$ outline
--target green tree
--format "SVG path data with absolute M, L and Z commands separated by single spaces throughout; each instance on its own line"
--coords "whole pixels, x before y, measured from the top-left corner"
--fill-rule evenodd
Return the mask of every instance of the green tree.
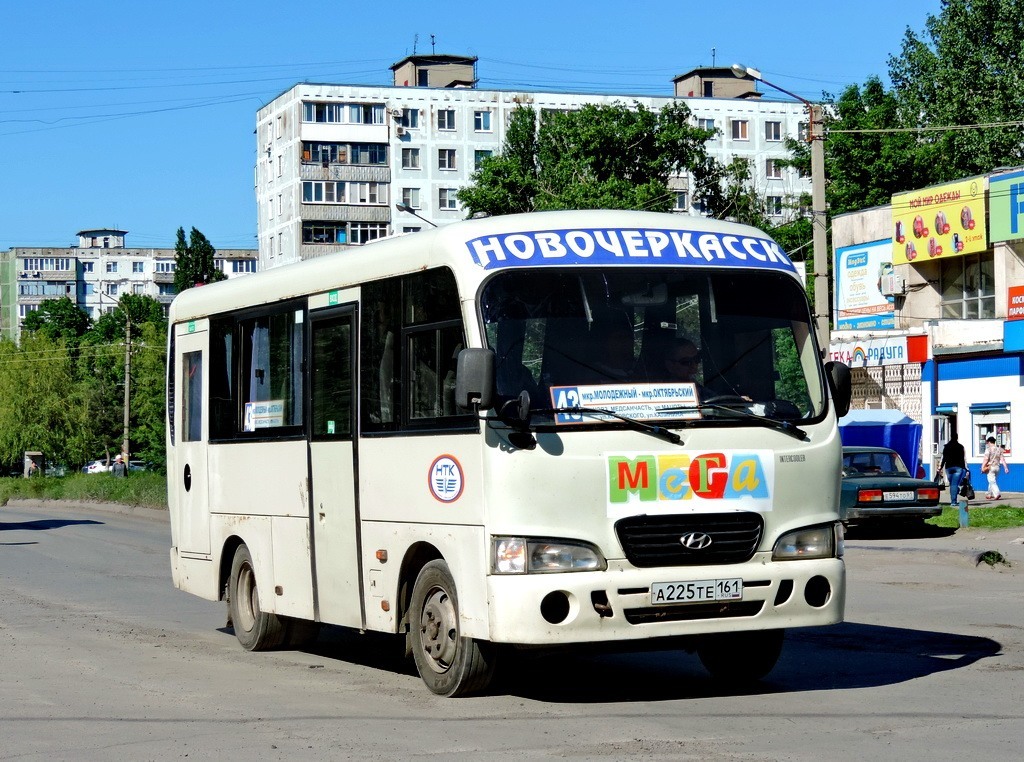
M 499 155 L 485 159 L 470 185 L 460 190 L 457 197 L 470 215 L 481 213 L 493 215 L 543 210 L 599 208 L 643 209 L 662 212 L 671 209 L 674 197 L 667 184 L 673 174 L 688 171 L 694 176 L 696 198 L 701 198 L 708 181 L 706 143 L 712 132 L 692 126 L 689 109 L 683 103 L 673 103 L 656 113 L 639 104 L 587 105 L 576 111 L 543 113 L 538 123 L 536 112 L 531 107 L 519 107 L 512 113 L 508 136 Z
M 86 448 L 94 454 L 117 452 L 123 447 L 124 427 L 124 393 L 126 352 L 125 341 L 129 341 L 131 366 L 129 375 L 129 454 L 159 463 L 163 463 L 164 377 L 166 323 L 160 303 L 148 296 L 124 294 L 114 310 L 101 316 L 83 338 L 81 346 L 79 404 L 88 416 L 80 435 Z
M 215 266 L 215 259 L 216 250 L 206 237 L 193 226 L 190 232 L 187 244 L 184 229 L 179 227 L 176 234 L 175 255 L 175 275 L 174 284 L 178 293 L 198 285 L 202 285 L 226 279 L 226 275 Z
M 79 339 L 89 330 L 92 321 L 87 313 L 76 305 L 73 300 L 66 296 L 56 299 L 47 299 L 40 304 L 38 309 L 28 313 L 22 324 L 23 333 L 36 334 L 51 340 L 61 340 L 72 346 L 76 345 Z
M 889 58 L 889 72 L 903 125 L 909 127 L 938 127 L 994 124 L 1020 121 L 1024 115 L 1021 85 L 1024 80 L 1024 37 L 1021 33 L 1024 8 L 1020 0 L 942 0 L 940 14 L 927 16 L 923 33 L 906 30 L 900 54 Z M 921 140 L 922 164 L 929 169 L 929 182 L 946 181 L 988 172 L 1001 165 L 1017 166 L 1024 162 L 1024 149 L 1017 124 L 1000 127 L 991 126 L 924 133 Z

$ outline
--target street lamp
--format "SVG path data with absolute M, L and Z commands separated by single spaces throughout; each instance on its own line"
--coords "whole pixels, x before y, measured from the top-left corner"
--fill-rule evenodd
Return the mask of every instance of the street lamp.
M 412 207 L 405 203 L 397 202 L 394 207 L 399 211 L 408 213 L 416 217 L 434 227 L 438 227 L 435 223 L 416 212 Z
M 739 64 L 733 64 L 731 70 L 737 78 L 749 77 L 781 92 L 803 103 L 810 113 L 806 139 L 811 145 L 812 215 L 813 276 L 814 280 L 814 307 L 816 330 L 823 349 L 828 351 L 830 339 L 827 256 L 824 153 L 821 106 L 764 79 L 759 70 Z

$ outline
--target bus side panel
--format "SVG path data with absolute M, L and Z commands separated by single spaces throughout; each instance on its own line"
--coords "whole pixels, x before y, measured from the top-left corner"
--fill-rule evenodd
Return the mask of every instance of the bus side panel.
M 209 450 L 209 503 L 211 513 L 302 517 L 309 518 L 307 480 L 307 446 L 305 440 L 277 441 L 261 442 L 236 442 L 210 445 Z
M 488 639 L 487 543 L 483 527 L 434 524 L 430 525 L 400 522 L 364 522 L 362 528 L 365 567 L 366 611 L 366 629 L 385 632 L 396 632 L 398 626 L 399 576 L 406 551 L 417 543 L 427 543 L 436 548 L 447 563 L 455 581 L 459 604 L 461 636 Z M 377 549 L 388 550 L 388 562 L 383 564 L 374 557 Z M 410 588 L 415 579 L 409 579 Z M 383 602 L 388 604 L 385 612 Z
M 273 550 L 273 579 L 271 587 L 261 588 L 261 603 L 268 598 L 274 598 L 274 613 L 310 620 L 314 619 L 312 579 L 308 519 L 295 517 L 271 517 L 271 531 Z
M 393 632 L 400 567 L 408 549 L 416 543 L 426 543 L 436 548 L 451 568 L 457 589 L 464 636 L 487 637 L 487 544 L 482 521 L 485 510 L 485 486 L 481 477 L 481 436 L 477 432 L 445 435 L 362 438 L 359 445 L 359 486 L 367 627 Z M 383 612 L 377 596 L 380 590 L 391 605 L 390 613 Z M 377 549 L 386 549 L 389 561 L 383 564 L 374 557 Z

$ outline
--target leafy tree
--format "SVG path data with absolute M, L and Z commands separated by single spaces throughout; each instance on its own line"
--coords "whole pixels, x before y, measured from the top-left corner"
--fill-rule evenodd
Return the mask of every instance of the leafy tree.
M 906 29 L 900 55 L 889 58 L 889 72 L 903 125 L 910 127 L 929 127 L 963 125 L 991 125 L 1004 122 L 1019 122 L 1024 116 L 1024 104 L 1020 89 L 1024 76 L 1024 44 L 1021 32 L 1022 4 L 1017 0 L 942 0 L 940 14 L 927 16 L 923 34 Z M 1018 125 L 929 132 L 922 141 L 920 164 L 929 168 L 928 182 L 947 181 L 988 172 L 1001 165 L 1017 166 L 1024 162 L 1024 150 Z
M 23 333 L 36 334 L 51 340 L 61 340 L 73 346 L 90 327 L 92 322 L 88 314 L 76 305 L 73 300 L 66 296 L 56 299 L 47 299 L 40 304 L 38 309 L 28 313 L 22 324 Z
M 492 215 L 541 210 L 599 208 L 642 209 L 667 212 L 672 206 L 673 196 L 666 183 L 673 174 L 689 170 L 694 176 L 697 198 L 705 191 L 707 154 L 705 142 L 713 133 L 691 125 L 689 109 L 683 103 L 673 103 L 655 113 L 639 104 L 588 105 L 570 112 L 545 112 L 539 120 L 531 107 L 519 107 L 512 113 L 508 136 L 500 154 L 486 159 L 473 177 L 473 184 L 460 190 L 457 196 L 470 215 L 483 212 Z
M 207 284 L 225 279 L 226 275 L 215 266 L 214 258 L 217 251 L 205 236 L 193 226 L 186 245 L 184 229 L 179 227 L 176 234 L 175 255 L 176 266 L 174 284 L 178 293 L 195 286 Z

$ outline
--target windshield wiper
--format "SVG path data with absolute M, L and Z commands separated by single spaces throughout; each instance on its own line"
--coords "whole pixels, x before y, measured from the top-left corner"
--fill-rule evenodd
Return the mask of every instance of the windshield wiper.
M 694 406 L 684 406 L 664 408 L 660 409 L 661 412 L 673 413 L 712 410 L 716 412 L 728 414 L 728 417 L 756 423 L 760 425 L 780 431 L 802 441 L 808 441 L 808 437 L 805 431 L 789 421 L 758 415 L 742 408 L 729 405 L 710 403 L 704 403 Z
M 608 409 L 585 407 L 560 407 L 540 409 L 533 412 L 542 413 L 579 415 L 601 415 L 613 418 L 626 424 L 631 428 L 638 431 L 656 436 L 674 444 L 683 445 L 682 438 L 676 433 L 663 427 L 625 416 Z

